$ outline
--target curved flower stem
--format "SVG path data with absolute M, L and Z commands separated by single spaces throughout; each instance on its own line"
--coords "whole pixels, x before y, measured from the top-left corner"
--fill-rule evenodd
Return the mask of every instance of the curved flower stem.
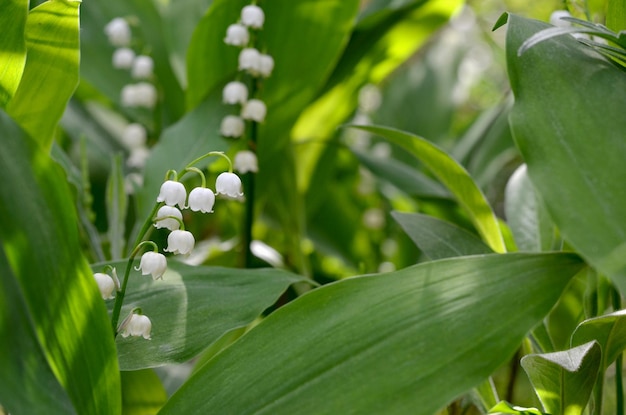
M 153 244 L 155 246 L 154 242 L 148 241 L 141 242 L 151 228 L 153 221 L 155 215 L 162 203 L 156 203 L 147 218 L 139 232 L 133 246 L 134 248 L 130 255 L 126 266 L 123 280 L 120 288 L 116 295 L 116 297 L 113 309 L 111 321 L 114 337 L 115 338 L 118 333 L 117 327 L 121 310 L 123 303 L 126 289 L 130 272 L 135 255 L 136 256 L 144 242 Z
M 206 178 L 203 172 L 199 169 L 195 167 L 187 167 L 186 166 L 185 171 L 192 171 L 198 174 L 201 178 L 201 186 L 202 188 L 206 188 Z
M 206 158 L 213 156 L 219 156 L 227 160 L 227 161 L 229 165 L 229 172 L 232 173 L 233 169 L 232 162 L 228 156 L 223 152 L 219 151 L 212 151 L 210 152 L 205 154 L 195 159 L 189 163 L 187 165 L 185 169 L 178 178 L 182 177 L 187 170 L 189 168 Z

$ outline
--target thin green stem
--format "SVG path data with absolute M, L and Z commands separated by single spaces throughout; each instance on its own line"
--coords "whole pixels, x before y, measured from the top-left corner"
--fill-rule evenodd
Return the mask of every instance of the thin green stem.
M 233 169 L 232 162 L 228 156 L 223 152 L 219 151 L 214 151 L 207 153 L 195 159 L 189 163 L 187 164 L 186 169 L 211 156 L 219 156 L 227 160 L 227 161 L 229 165 L 229 172 L 232 173 Z M 186 171 L 186 170 L 179 176 L 179 178 L 183 176 Z
M 189 167 L 185 168 L 185 171 L 192 171 L 200 175 L 201 179 L 201 187 L 206 188 L 206 178 L 203 172 L 199 169 L 195 167 Z
M 616 398 L 616 415 L 623 415 L 624 413 L 623 379 L 623 354 L 621 354 L 616 358 L 615 369 L 615 376 Z M 621 295 L 617 288 L 613 286 L 612 295 L 612 301 L 613 309 L 616 311 L 621 309 Z
M 111 322 L 114 335 L 115 338 L 118 333 L 117 327 L 121 310 L 123 303 L 130 273 L 130 272 L 134 258 L 137 254 L 142 244 L 143 239 L 151 228 L 153 221 L 155 215 L 162 203 L 156 203 L 147 218 L 139 232 L 133 246 L 133 250 L 130 255 L 126 266 L 123 280 L 119 291 L 117 292 L 112 314 Z M 149 241 L 151 243 L 155 246 L 153 242 Z

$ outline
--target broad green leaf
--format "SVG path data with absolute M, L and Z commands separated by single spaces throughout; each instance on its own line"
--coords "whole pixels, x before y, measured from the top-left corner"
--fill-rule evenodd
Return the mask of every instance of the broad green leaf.
M 498 252 L 506 251 L 501 231 L 496 217 L 485 197 L 472 178 L 462 166 L 441 149 L 424 139 L 415 135 L 390 128 L 377 126 L 352 126 L 381 136 L 393 143 L 399 145 L 421 161 L 452 193 L 456 198 L 457 202 L 466 210 L 478 232 L 493 251 Z
M 128 198 L 125 187 L 125 183 L 122 165 L 122 156 L 119 154 L 112 158 L 112 164 L 109 178 L 107 182 L 106 193 L 107 218 L 108 228 L 107 234 L 110 246 L 111 259 L 119 259 L 124 256 L 125 226 L 127 212 Z
M 304 281 L 304 278 L 279 269 L 234 269 L 185 265 L 171 259 L 163 279 L 154 281 L 150 276 L 143 276 L 137 271 L 131 271 L 121 315 L 122 319 L 135 307 L 141 307 L 143 313 L 152 320 L 152 341 L 132 337 L 124 338 L 118 335 L 117 344 L 121 370 L 136 370 L 189 360 L 230 330 L 248 325 L 266 309 L 272 305 L 291 284 Z M 119 275 L 123 274 L 127 262 L 113 262 Z M 94 271 L 102 268 L 103 264 L 95 264 Z M 112 309 L 114 301 L 110 300 L 107 305 Z
M 566 240 L 601 272 L 613 278 L 622 289 L 626 288 L 626 222 L 622 207 L 626 205 L 626 188 L 617 178 L 626 176 L 626 164 L 621 161 L 626 155 L 626 143 L 621 132 L 626 130 L 626 119 L 622 116 L 626 105 L 626 96 L 614 92 L 626 88 L 626 74 L 586 46 L 567 36 L 547 40 L 526 51 L 521 57 L 517 57 L 517 49 L 528 37 L 549 26 L 511 14 L 507 33 L 507 56 L 509 75 L 516 100 L 510 119 L 515 141 L 527 164 L 529 176 L 544 202 L 552 218 Z
M 47 362 L 46 357 L 39 341 L 30 315 L 15 276 L 7 261 L 4 250 L 0 248 L 0 337 L 4 340 L 0 341 L 0 366 L 2 370 L 0 374 L 0 405 L 9 412 L 16 415 L 23 414 L 76 414 L 67 394 L 60 385 Z
M 553 414 L 574 415 L 580 415 L 586 407 L 598 374 L 601 362 L 601 348 L 598 342 L 592 341 L 565 351 L 545 354 L 536 354 L 528 355 L 522 358 L 521 364 L 529 377 L 546 412 Z
M 606 15 L 606 24 L 608 28 L 616 32 L 626 29 L 626 3 L 622 0 L 608 0 L 608 9 Z
M 29 2 L 26 0 L 3 0 L 0 4 L 2 11 L 0 14 L 0 25 L 3 29 L 3 34 L 0 38 L 0 107 L 4 108 L 13 96 L 18 88 L 24 69 L 26 58 L 25 28 L 28 14 Z
M 491 253 L 494 252 L 482 242 L 478 237 L 467 231 L 453 224 L 429 215 L 392 212 L 392 216 L 426 256 L 433 260 L 454 257 Z
M 195 412 L 211 413 L 306 414 L 374 413 L 431 415 L 455 398 L 481 382 L 512 355 L 525 335 L 551 308 L 570 279 L 584 264 L 576 255 L 558 254 L 498 254 L 448 259 L 420 264 L 392 273 L 350 278 L 313 290 L 279 309 L 198 370 L 161 411 L 161 415 Z
M 552 250 L 555 241 L 554 228 L 552 223 L 528 176 L 526 165 L 521 165 L 510 178 L 507 184 L 505 194 L 505 212 L 508 224 L 515 238 L 516 245 L 520 251 L 539 252 Z
M 27 56 L 23 74 L 18 88 L 7 107 L 7 112 L 21 127 L 46 148 L 50 147 L 56 126 L 60 119 L 67 103 L 78 83 L 79 77 L 79 9 L 80 1 L 66 0 L 62 1 L 48 1 L 30 10 L 26 24 L 26 34 Z
M 151 369 L 146 369 L 135 371 L 121 371 L 122 398 L 123 415 L 152 415 L 157 414 L 159 410 L 167 401 L 167 394 L 157 374 Z
M 502 414 L 525 415 L 547 415 L 535 408 L 529 408 L 513 405 L 505 401 L 501 401 L 497 405 L 490 409 L 489 414 Z
M 10 178 L 0 188 L 0 225 L 1 243 L 24 300 L 38 339 L 51 369 L 69 396 L 77 413 L 102 414 L 119 414 L 121 405 L 118 366 L 113 338 L 104 303 L 87 263 L 81 253 L 76 226 L 77 220 L 70 191 L 63 170 L 51 160 L 45 150 L 27 135 L 5 114 L 0 112 L 0 136 L 3 144 L 0 148 L 0 164 L 6 177 Z
M 594 340 L 598 342 L 603 350 L 602 361 L 602 369 L 604 370 L 612 363 L 613 363 L 626 347 L 626 310 L 621 310 L 613 313 L 588 319 L 579 324 L 571 337 L 571 341 L 572 347 Z

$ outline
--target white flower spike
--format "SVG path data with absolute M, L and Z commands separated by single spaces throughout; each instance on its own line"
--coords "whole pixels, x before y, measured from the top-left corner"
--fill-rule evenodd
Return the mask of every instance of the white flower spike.
M 168 247 L 164 250 L 176 254 L 186 255 L 190 253 L 194 247 L 195 243 L 195 240 L 193 236 L 190 232 L 182 230 L 173 230 L 168 236 Z
M 119 69 L 130 69 L 133 65 L 135 57 L 135 52 L 129 48 L 123 47 L 115 50 L 112 57 L 112 63 L 114 68 Z
M 126 47 L 130 44 L 131 40 L 131 31 L 130 27 L 125 19 L 117 17 L 113 19 L 105 26 L 104 31 L 107 36 L 109 41 L 113 46 L 120 47 Z
M 230 199 L 234 199 L 238 200 L 243 196 L 241 179 L 237 175 L 233 173 L 228 172 L 224 172 L 219 175 L 216 180 L 216 195 L 221 195 L 225 197 Z
M 125 128 L 122 134 L 122 144 L 130 150 L 143 147 L 145 146 L 147 139 L 147 132 L 145 128 L 142 124 L 136 123 L 129 123 Z
M 247 5 L 242 9 L 241 14 L 241 20 L 244 25 L 257 29 L 259 29 L 263 27 L 265 16 L 263 10 L 259 7 L 255 5 Z
M 129 318 L 130 319 L 123 324 L 123 328 L 120 334 L 125 338 L 129 336 L 142 336 L 144 339 L 149 340 L 151 339 L 151 331 L 152 325 L 150 320 L 147 316 L 143 315 L 136 314 L 132 314 Z
M 247 45 L 249 41 L 249 33 L 247 27 L 243 25 L 239 24 L 231 24 L 227 29 L 226 37 L 224 40 L 225 43 L 229 45 L 242 47 Z
M 186 192 L 185 188 L 182 183 L 176 181 L 168 180 L 161 185 L 159 196 L 157 198 L 157 202 L 164 202 L 167 206 L 173 206 L 178 205 L 182 209 L 184 208 L 186 199 Z
M 94 273 L 94 277 L 98 286 L 103 299 L 105 300 L 115 298 L 112 294 L 115 289 L 115 283 L 112 277 L 107 274 L 103 273 Z
M 252 120 L 258 122 L 263 122 L 266 116 L 267 110 L 266 106 L 261 100 L 255 99 L 251 99 L 243 106 L 241 115 L 243 119 Z
M 178 208 L 166 205 L 159 208 L 154 221 L 154 225 L 157 229 L 160 228 L 166 228 L 172 231 L 180 229 L 180 222 L 175 219 L 169 217 L 171 216 L 176 217 L 182 221 L 182 213 Z
M 238 69 L 248 71 L 255 74 L 258 70 L 259 65 L 259 61 L 261 54 L 257 49 L 253 48 L 243 48 L 239 54 L 238 59 Z
M 141 270 L 143 275 L 151 274 L 153 279 L 154 280 L 161 279 L 167 268 L 167 262 L 166 257 L 162 254 L 152 251 L 148 251 L 143 254 L 141 258 L 139 267 L 135 268 L 137 270 Z
M 258 163 L 256 154 L 251 151 L 245 150 L 237 153 L 234 158 L 234 168 L 242 174 L 249 172 L 258 172 Z
M 243 83 L 238 81 L 234 81 L 227 83 L 223 90 L 223 102 L 227 104 L 243 104 L 247 101 L 248 97 L 248 90 L 247 86 Z
M 138 79 L 147 79 L 151 77 L 153 73 L 154 65 L 153 59 L 149 56 L 143 55 L 138 55 L 135 59 L 132 65 L 132 69 L 131 74 L 133 78 Z
M 215 200 L 215 196 L 212 190 L 208 188 L 200 187 L 195 187 L 189 194 L 188 202 L 189 208 L 193 211 L 200 211 L 203 213 L 212 213 Z
M 241 136 L 244 132 L 245 128 L 245 124 L 242 118 L 232 115 L 226 115 L 222 120 L 220 128 L 220 134 L 225 137 L 231 137 L 236 138 Z

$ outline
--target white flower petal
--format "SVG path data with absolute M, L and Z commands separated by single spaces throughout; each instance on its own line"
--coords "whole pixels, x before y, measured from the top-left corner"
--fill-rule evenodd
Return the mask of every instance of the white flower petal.
M 241 116 L 244 119 L 252 120 L 258 122 L 263 122 L 266 116 L 267 110 L 266 106 L 263 101 L 256 99 L 251 99 L 243 106 Z
M 212 190 L 207 188 L 200 187 L 196 187 L 189 193 L 188 202 L 189 208 L 193 211 L 200 211 L 203 213 L 212 213 L 215 200 L 215 196 Z
M 185 188 L 182 183 L 170 180 L 166 180 L 161 186 L 159 195 L 157 198 L 157 202 L 163 202 L 169 206 L 173 206 L 178 205 L 182 209 L 184 208 L 186 199 L 186 192 Z
M 243 174 L 250 172 L 258 172 L 258 162 L 256 154 L 251 151 L 245 150 L 237 153 L 234 158 L 234 169 L 238 171 Z
M 244 120 L 240 117 L 232 115 L 226 115 L 222 120 L 220 127 L 220 135 L 227 137 L 240 137 L 244 132 L 245 128 L 245 124 Z
M 175 219 L 168 217 L 172 216 L 177 218 L 182 221 L 182 213 L 178 208 L 166 205 L 159 208 L 154 221 L 154 226 L 157 228 L 166 228 L 170 230 L 176 230 L 180 228 L 180 222 Z
M 243 196 L 241 179 L 234 173 L 224 172 L 219 175 L 216 180 L 216 195 L 221 195 L 227 198 L 234 199 L 239 199 Z
M 259 7 L 255 5 L 247 5 L 242 9 L 241 14 L 241 20 L 244 25 L 257 29 L 262 28 L 264 22 L 265 16 L 263 10 Z
M 195 240 L 193 236 L 190 232 L 182 230 L 176 230 L 171 232 L 168 236 L 168 247 L 164 250 L 176 254 L 186 255 L 191 252 L 195 244 Z
M 248 44 L 249 40 L 249 35 L 247 27 L 243 25 L 239 24 L 230 24 L 227 29 L 226 37 L 223 41 L 227 44 L 235 46 L 244 46 Z

